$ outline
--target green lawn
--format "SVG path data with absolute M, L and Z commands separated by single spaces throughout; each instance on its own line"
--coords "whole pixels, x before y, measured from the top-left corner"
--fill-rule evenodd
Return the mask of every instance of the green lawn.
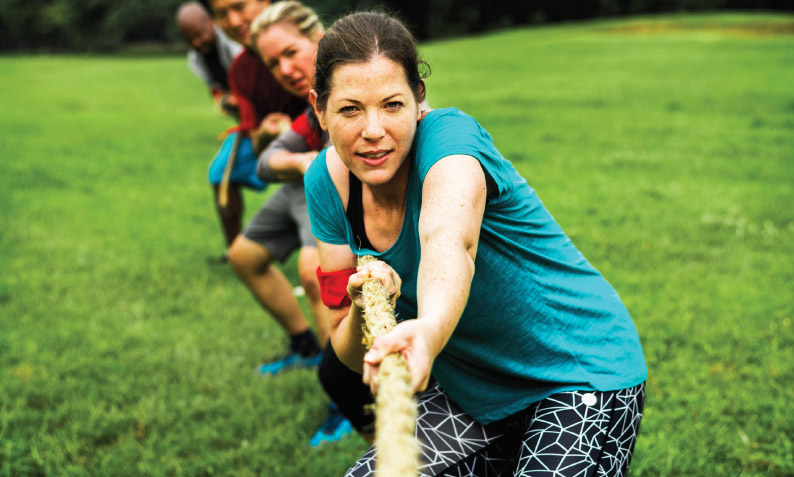
M 297 371 L 266 380 L 254 374 L 254 365 L 285 350 L 285 335 L 257 306 L 229 268 L 208 261 L 222 251 L 222 240 L 204 175 L 218 143 L 214 137 L 232 123 L 214 113 L 203 85 L 189 74 L 183 57 L 0 57 L 0 399 L 0 475 L 189 475 L 338 476 L 367 446 L 357 437 L 314 450 L 307 441 L 323 417 L 327 401 L 312 371 Z M 633 315 L 644 346 L 649 372 L 646 412 L 632 465 L 632 476 L 794 475 L 794 167 L 794 15 L 712 15 L 652 17 L 517 30 L 425 45 L 422 51 L 434 70 L 427 82 L 432 107 L 457 106 L 480 120 L 586 256 L 618 290 Z M 247 216 L 263 201 L 264 194 L 247 194 Z M 295 281 L 293 260 L 285 268 Z

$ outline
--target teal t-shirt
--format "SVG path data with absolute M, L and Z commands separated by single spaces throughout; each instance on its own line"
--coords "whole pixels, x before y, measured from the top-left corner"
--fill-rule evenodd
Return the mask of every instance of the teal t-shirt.
M 358 248 L 339 196 L 327 170 L 325 151 L 318 155 L 304 177 L 312 231 L 319 240 L 331 244 L 348 244 L 355 255 L 373 254 L 393 267 L 404 281 L 396 307 L 398 321 L 417 317 L 417 274 L 421 253 L 418 231 L 422 184 L 429 169 L 441 158 L 460 154 L 475 157 L 495 183 L 497 191 L 486 202 L 469 299 L 455 331 L 434 364 L 432 374 L 455 402 L 483 425 L 505 417 L 557 392 L 572 390 L 610 391 L 634 386 L 646 381 L 647 371 L 637 331 L 617 292 L 583 257 L 543 205 L 536 193 L 497 150 L 489 134 L 472 118 L 454 107 L 432 111 L 420 122 L 413 145 L 414 155 L 407 189 L 406 214 L 400 234 L 393 246 L 382 253 Z

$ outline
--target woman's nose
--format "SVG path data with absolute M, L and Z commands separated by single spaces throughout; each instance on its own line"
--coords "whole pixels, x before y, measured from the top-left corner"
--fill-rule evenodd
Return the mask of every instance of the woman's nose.
M 382 124 L 382 120 L 378 112 L 368 112 L 365 117 L 366 124 L 362 133 L 363 137 L 368 140 L 377 140 L 384 136 L 385 132 Z
M 286 76 L 290 75 L 293 71 L 294 69 L 291 61 L 282 59 L 279 63 L 279 68 L 281 72 L 282 75 Z

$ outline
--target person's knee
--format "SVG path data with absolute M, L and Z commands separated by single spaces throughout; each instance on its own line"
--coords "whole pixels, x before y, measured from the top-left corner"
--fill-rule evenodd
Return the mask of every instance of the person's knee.
M 231 245 L 228 254 L 229 262 L 240 277 L 264 273 L 267 269 L 272 261 L 264 248 L 240 236 Z
M 302 252 L 298 268 L 299 278 L 308 298 L 315 300 L 319 300 L 320 296 L 320 289 L 316 271 L 319 265 L 319 261 L 315 251 L 309 249 Z
M 318 279 L 316 273 L 316 268 L 310 272 L 301 270 L 300 275 L 301 286 L 303 287 L 308 298 L 314 300 L 320 300 L 320 289 Z

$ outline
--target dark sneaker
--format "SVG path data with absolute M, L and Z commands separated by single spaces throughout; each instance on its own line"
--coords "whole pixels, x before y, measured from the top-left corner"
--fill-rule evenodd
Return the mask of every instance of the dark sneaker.
M 310 445 L 315 448 L 325 442 L 336 442 L 354 431 L 353 427 L 349 420 L 339 411 L 335 404 L 329 404 L 329 413 L 327 418 L 315 433 L 310 441 Z
M 286 370 L 296 368 L 308 368 L 318 366 L 322 359 L 322 354 L 320 353 L 307 357 L 302 356 L 298 353 L 291 353 L 284 357 L 278 359 L 272 362 L 262 364 L 257 369 L 258 373 L 262 375 L 274 375 Z

